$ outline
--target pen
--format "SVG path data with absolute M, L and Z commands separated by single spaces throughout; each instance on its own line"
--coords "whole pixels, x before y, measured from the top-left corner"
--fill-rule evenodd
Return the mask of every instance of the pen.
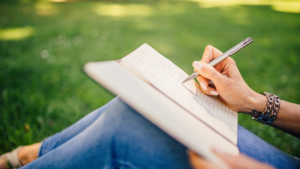
M 254 41 L 249 37 L 248 38 L 238 44 L 221 55 L 215 59 L 213 60 L 209 63 L 208 64 L 212 66 L 215 66 L 216 65 L 228 57 L 231 56 L 246 46 L 252 42 Z M 182 82 L 182 84 L 197 77 L 198 75 L 199 77 L 199 73 L 197 72 L 195 72 L 193 73 Z

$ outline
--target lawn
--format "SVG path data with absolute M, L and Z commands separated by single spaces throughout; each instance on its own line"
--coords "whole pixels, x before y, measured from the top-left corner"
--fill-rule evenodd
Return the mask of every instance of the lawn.
M 149 44 L 188 73 L 193 71 L 191 64 L 194 60 L 200 60 L 205 46 L 210 44 L 224 51 L 248 37 L 254 39 L 253 43 L 235 55 L 234 58 L 245 80 L 251 88 L 258 92 L 266 91 L 279 95 L 281 99 L 296 103 L 300 103 L 300 41 L 300 14 L 293 11 L 280 10 L 267 4 L 247 5 L 210 5 L 203 2 L 191 1 L 117 1 L 63 2 L 39 1 L 23 2 L 0 3 L 0 154 L 19 146 L 37 142 L 48 136 L 60 131 L 95 109 L 103 105 L 115 96 L 91 80 L 82 70 L 83 65 L 90 61 L 100 61 L 118 59 L 126 55 L 144 43 Z M 292 155 L 300 157 L 300 140 L 271 127 L 254 121 L 249 116 L 240 114 L 239 123 L 271 144 Z

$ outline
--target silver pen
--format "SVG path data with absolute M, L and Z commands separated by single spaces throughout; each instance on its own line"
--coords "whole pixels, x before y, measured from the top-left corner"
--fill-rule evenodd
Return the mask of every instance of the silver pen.
M 215 66 L 216 65 L 228 57 L 231 56 L 246 46 L 252 42 L 254 41 L 249 37 L 248 38 L 238 44 L 224 53 L 220 56 L 213 60 L 209 63 L 208 64 L 212 66 Z M 199 73 L 195 72 L 192 74 L 183 81 L 182 84 L 197 77 L 198 75 L 199 77 Z

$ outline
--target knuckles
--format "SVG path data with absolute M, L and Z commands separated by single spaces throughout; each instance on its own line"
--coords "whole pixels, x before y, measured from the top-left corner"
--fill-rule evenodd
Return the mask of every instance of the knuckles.
M 211 77 L 215 77 L 217 73 L 217 71 L 213 69 L 211 69 L 210 68 L 209 73 Z
M 224 83 L 222 85 L 227 88 L 231 86 L 233 86 L 234 83 L 232 79 L 225 78 L 227 79 L 224 79 L 222 83 Z

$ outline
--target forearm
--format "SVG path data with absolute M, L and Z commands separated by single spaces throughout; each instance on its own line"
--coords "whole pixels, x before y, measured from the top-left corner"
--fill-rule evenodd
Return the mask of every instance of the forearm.
M 281 104 L 279 112 L 276 119 L 271 125 L 272 126 L 288 133 L 299 138 L 300 138 L 300 105 L 295 104 L 285 101 L 281 101 Z
M 300 105 L 295 104 L 285 101 L 281 100 L 279 112 L 275 121 L 270 124 L 272 126 L 283 131 L 292 135 L 296 137 L 300 138 Z M 257 102 L 253 104 L 254 106 L 253 110 L 263 111 L 267 101 L 266 97 L 262 95 L 258 95 L 260 96 L 257 96 Z

